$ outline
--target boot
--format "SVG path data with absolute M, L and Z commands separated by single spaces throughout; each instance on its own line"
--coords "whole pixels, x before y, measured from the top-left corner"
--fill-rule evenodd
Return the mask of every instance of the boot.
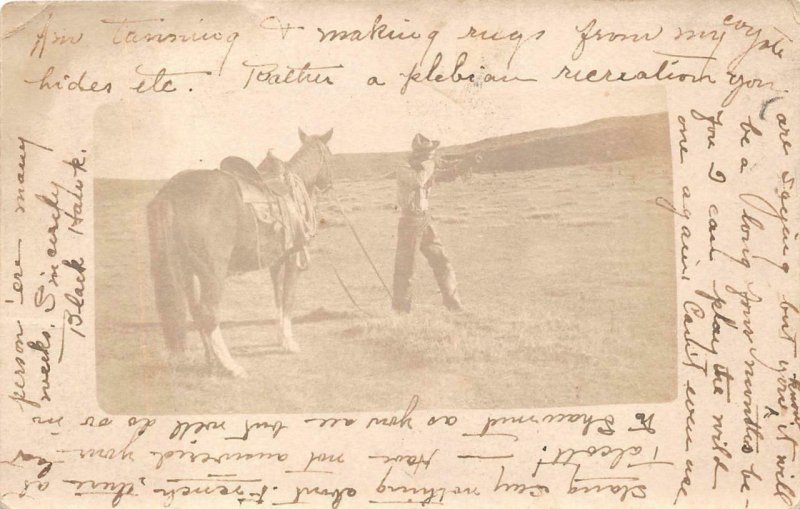
M 411 310 L 411 304 L 410 300 L 401 301 L 399 300 L 393 300 L 392 307 L 395 312 L 399 314 L 409 314 Z
M 443 304 L 449 311 L 458 313 L 465 311 L 457 291 L 455 291 L 450 295 L 445 295 L 443 298 Z

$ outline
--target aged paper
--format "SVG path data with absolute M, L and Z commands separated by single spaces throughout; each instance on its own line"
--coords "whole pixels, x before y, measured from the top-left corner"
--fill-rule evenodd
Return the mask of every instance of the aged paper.
M 141 2 L 9 3 L 2 9 L 0 330 L 0 506 L 10 508 L 216 508 L 253 506 L 519 508 L 620 507 L 797 508 L 800 503 L 800 426 L 797 333 L 800 320 L 798 160 L 800 4 L 793 0 L 752 2 Z

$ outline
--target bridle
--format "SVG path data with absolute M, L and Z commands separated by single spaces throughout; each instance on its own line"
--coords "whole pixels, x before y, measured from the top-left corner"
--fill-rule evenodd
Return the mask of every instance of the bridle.
M 332 170 L 329 159 L 330 152 L 323 148 L 324 144 L 321 142 L 317 147 L 321 160 L 321 169 L 314 182 L 312 189 L 312 194 L 323 194 L 333 188 L 332 175 Z M 328 175 L 328 181 L 326 186 L 322 187 L 318 186 L 319 175 L 324 173 Z

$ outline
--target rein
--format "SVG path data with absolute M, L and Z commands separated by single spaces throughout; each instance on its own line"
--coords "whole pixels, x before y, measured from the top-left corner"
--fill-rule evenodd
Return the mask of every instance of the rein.
M 340 212 L 345 221 L 366 258 L 389 298 L 392 299 L 392 293 L 369 254 L 355 228 L 347 215 L 338 197 L 334 195 L 337 204 Z
M 331 164 L 322 147 L 319 144 L 316 148 L 320 159 L 320 168 L 313 183 L 307 187 L 305 182 L 297 170 L 308 168 L 308 163 L 296 161 L 288 167 L 286 173 L 292 196 L 302 216 L 303 228 L 308 240 L 316 235 L 318 224 L 318 213 L 316 207 L 316 196 L 333 189 Z M 365 247 L 358 233 L 346 213 L 338 197 L 334 193 L 334 199 L 342 216 L 371 267 L 389 298 L 392 299 L 392 293 Z M 352 304 L 360 311 L 368 316 L 372 316 L 359 305 L 345 284 L 337 269 L 331 264 L 337 279 Z M 323 187 L 318 185 L 318 181 L 321 174 L 327 174 L 329 182 Z M 301 270 L 307 266 L 301 266 Z

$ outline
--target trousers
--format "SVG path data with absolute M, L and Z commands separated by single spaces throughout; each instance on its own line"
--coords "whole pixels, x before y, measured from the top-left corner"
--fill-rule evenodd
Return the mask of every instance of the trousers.
M 457 309 L 461 307 L 456 278 L 451 262 L 445 251 L 441 241 L 431 223 L 430 215 L 426 213 L 418 216 L 412 215 L 401 216 L 398 225 L 397 245 L 395 261 L 393 285 L 393 308 L 398 311 L 405 312 L 410 311 L 412 298 L 411 285 L 414 269 L 416 252 L 418 248 L 426 258 L 433 271 L 442 296 L 443 304 L 449 309 Z

